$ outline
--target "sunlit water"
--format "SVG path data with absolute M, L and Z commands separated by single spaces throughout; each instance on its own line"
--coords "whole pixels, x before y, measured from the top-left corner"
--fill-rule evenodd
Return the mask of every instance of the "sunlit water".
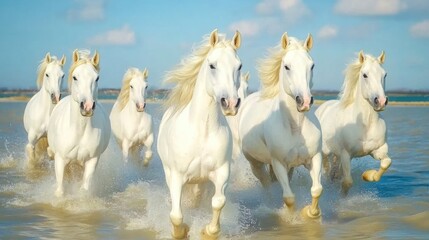
M 388 140 L 392 166 L 379 183 L 367 183 L 362 181 L 360 175 L 368 168 L 378 168 L 378 162 L 368 157 L 352 160 L 352 171 L 354 184 L 347 197 L 341 197 L 338 182 L 332 182 L 323 177 L 324 190 L 320 204 L 323 214 L 322 222 L 304 222 L 296 215 L 284 212 L 280 184 L 274 183 L 269 191 L 264 191 L 252 174 L 246 160 L 240 158 L 232 169 L 230 183 L 226 191 L 227 201 L 221 219 L 222 239 L 416 239 L 429 239 L 429 107 L 402 107 L 390 106 L 382 114 L 388 125 Z M 29 171 L 25 169 L 25 153 L 26 135 L 22 122 L 25 103 L 17 102 L 0 104 L 0 238 L 19 239 L 33 238 L 54 239 L 169 239 L 171 227 L 169 219 L 170 203 L 161 163 L 156 151 L 149 167 L 145 168 L 137 163 L 130 162 L 126 165 L 122 162 L 119 148 L 112 137 L 109 147 L 101 157 L 94 177 L 91 194 L 79 192 L 80 179 L 67 182 L 65 198 L 59 199 L 54 196 L 55 182 L 53 161 L 46 160 L 40 169 Z M 210 198 L 213 190 L 209 184 L 200 206 L 193 207 L 189 198 L 185 196 L 183 205 L 185 222 L 190 226 L 190 239 L 199 239 L 201 230 L 211 217 Z M 307 171 L 302 167 L 296 170 L 291 185 L 296 197 L 297 209 L 301 208 L 311 202 L 310 190 L 311 180 Z M 147 110 L 154 118 L 154 129 L 157 133 L 162 112 L 159 104 L 149 104 Z M 109 113 L 113 103 L 103 103 Z

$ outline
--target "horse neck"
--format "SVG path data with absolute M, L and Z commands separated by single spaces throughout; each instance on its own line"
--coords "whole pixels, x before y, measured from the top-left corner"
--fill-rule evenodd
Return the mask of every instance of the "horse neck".
M 279 100 L 279 107 L 282 115 L 284 119 L 287 119 L 290 124 L 292 129 L 301 129 L 305 116 L 305 114 L 297 110 L 296 100 L 285 92 L 283 88 L 283 85 L 280 81 L 279 86 L 279 92 L 278 96 Z
M 43 81 L 42 85 L 39 91 L 39 95 L 42 102 L 42 105 L 40 106 L 46 106 L 53 107 L 54 104 L 52 102 L 51 97 L 48 91 L 45 87 L 45 81 Z
M 204 71 L 200 71 L 200 72 L 196 81 L 195 87 L 193 92 L 193 96 L 190 102 L 189 106 L 190 110 L 189 112 L 190 116 L 190 120 L 191 120 L 193 124 L 197 125 L 201 124 L 210 129 L 220 125 L 220 118 L 222 115 L 219 108 L 216 103 L 212 97 L 208 95 L 206 88 L 206 84 L 205 80 Z

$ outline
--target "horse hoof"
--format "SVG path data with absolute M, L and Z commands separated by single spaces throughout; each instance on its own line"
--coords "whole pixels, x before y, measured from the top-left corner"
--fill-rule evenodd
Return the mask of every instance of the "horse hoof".
M 64 195 L 64 191 L 62 190 L 56 190 L 55 192 L 55 196 L 59 198 L 63 197 Z
M 213 233 L 210 233 L 209 230 L 209 226 L 207 225 L 203 230 L 202 228 L 201 235 L 201 239 L 206 240 L 215 240 L 219 238 L 220 232 L 219 230 Z
M 143 162 L 143 166 L 146 167 L 148 167 L 150 160 L 150 159 L 145 158 Z
M 310 220 L 319 220 L 321 217 L 321 212 L 319 208 L 318 208 L 314 211 L 311 210 L 311 205 L 307 205 L 309 206 L 305 206 L 301 211 L 301 216 L 303 219 Z
M 172 235 L 173 239 L 187 239 L 188 235 L 189 229 L 188 225 L 183 223 L 180 227 L 173 227 L 173 230 Z
M 362 179 L 369 182 L 379 181 L 379 177 L 378 179 L 376 175 L 377 174 L 377 170 L 369 170 L 365 171 L 362 175 Z

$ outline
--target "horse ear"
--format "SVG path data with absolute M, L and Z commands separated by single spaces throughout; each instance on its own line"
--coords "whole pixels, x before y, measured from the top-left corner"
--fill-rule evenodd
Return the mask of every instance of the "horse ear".
M 45 62 L 47 62 L 47 63 L 51 62 L 51 57 L 49 51 L 45 56 Z
M 63 66 L 64 66 L 64 65 L 66 61 L 66 57 L 63 55 L 60 61 L 60 65 Z
M 383 50 L 378 58 L 379 63 L 382 64 L 384 63 L 385 59 L 385 53 Z
M 288 36 L 287 32 L 286 32 L 282 35 L 281 40 L 281 45 L 283 49 L 286 49 L 289 43 Z
M 76 49 L 74 50 L 72 56 L 73 54 L 73 63 L 76 63 L 79 59 L 79 57 L 78 50 Z
M 210 44 L 213 48 L 218 42 L 218 30 L 216 29 L 212 31 L 210 35 Z
M 100 58 L 98 53 L 96 50 L 95 53 L 92 59 L 92 61 L 93 65 L 98 67 Z
M 244 75 L 244 79 L 247 83 L 248 81 L 250 76 L 250 72 L 248 72 Z
M 241 35 L 239 31 L 236 31 L 232 41 L 234 49 L 236 49 L 236 50 L 240 47 L 241 43 Z
M 148 77 L 148 70 L 145 68 L 143 71 L 144 80 L 145 79 L 149 78 Z
M 310 51 L 313 45 L 313 39 L 311 34 L 309 33 L 306 40 L 305 39 L 304 47 L 308 50 L 306 51 Z
M 359 61 L 361 64 L 365 61 L 365 57 L 363 52 L 362 49 L 359 53 L 358 59 L 359 57 Z

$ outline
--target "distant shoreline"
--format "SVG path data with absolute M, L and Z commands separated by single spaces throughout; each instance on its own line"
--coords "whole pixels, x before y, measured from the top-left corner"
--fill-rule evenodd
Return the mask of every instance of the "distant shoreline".
M 424 102 L 403 101 L 399 102 L 400 101 L 389 101 L 388 105 L 397 106 L 429 106 L 429 102 L 424 101 Z M 0 102 L 28 102 L 30 99 L 30 97 L 24 96 L 12 96 L 10 97 L 0 97 Z M 159 99 L 147 99 L 146 101 L 149 103 L 163 103 L 164 100 Z M 115 99 L 99 99 L 100 102 L 105 103 L 113 103 L 117 100 Z M 316 105 L 320 105 L 329 100 L 315 100 L 314 104 Z

